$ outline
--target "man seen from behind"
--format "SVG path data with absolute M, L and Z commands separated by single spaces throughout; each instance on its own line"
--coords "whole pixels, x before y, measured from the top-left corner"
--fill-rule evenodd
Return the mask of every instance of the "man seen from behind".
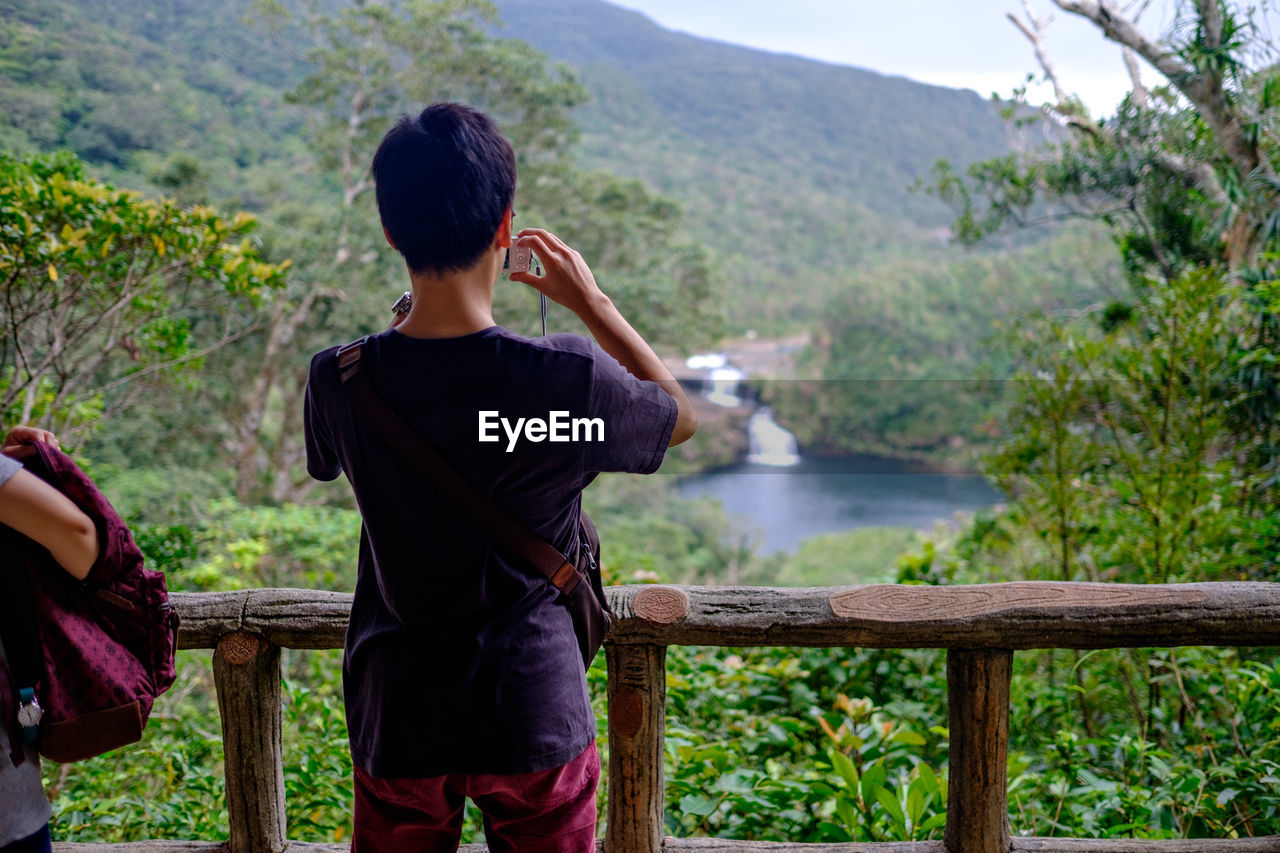
M 542 574 L 505 548 L 377 435 L 352 405 L 341 385 L 335 346 L 313 357 L 305 405 L 308 471 L 326 482 L 345 472 L 362 514 L 358 577 L 344 653 L 344 695 L 355 774 L 354 853 L 456 850 L 466 796 L 481 809 L 490 851 L 594 851 L 598 757 L 582 658 L 565 602 Z M 569 557 L 576 555 L 582 490 L 601 472 L 652 473 L 669 447 L 690 437 L 697 425 L 690 403 L 669 371 L 601 290 L 583 258 L 553 234 L 535 227 L 512 234 L 516 158 L 492 119 L 469 107 L 442 102 L 401 120 L 387 133 L 372 161 L 378 207 L 388 242 L 404 256 L 412 286 L 411 309 L 400 323 L 363 343 L 361 361 L 378 396 L 486 496 Z M 526 339 L 494 323 L 491 299 L 508 250 L 516 242 L 533 250 L 544 272 L 511 274 L 511 280 L 534 288 L 578 315 L 595 340 L 573 335 Z

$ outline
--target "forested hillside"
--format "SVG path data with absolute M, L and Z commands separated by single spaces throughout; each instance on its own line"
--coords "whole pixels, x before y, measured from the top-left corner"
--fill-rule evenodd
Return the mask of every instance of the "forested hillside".
M 683 348 L 712 345 L 716 333 L 809 331 L 826 323 L 806 361 L 806 375 L 832 380 L 972 378 L 1000 319 L 1033 309 L 1079 306 L 1094 299 L 1095 276 L 1039 263 L 1037 250 L 962 249 L 945 245 L 946 206 L 917 187 L 940 157 L 959 165 L 1007 150 L 1006 130 L 993 105 L 973 95 L 863 71 L 722 44 L 666 31 L 642 16 L 596 0 L 506 1 L 480 26 L 505 38 L 526 39 L 572 69 L 583 89 L 553 95 L 572 107 L 573 130 L 528 128 L 568 140 L 581 167 L 642 180 L 663 196 L 617 178 L 591 184 L 526 169 L 519 206 L 573 239 L 623 301 L 639 306 L 638 320 L 655 339 Z M 316 116 L 342 121 L 341 103 L 309 103 L 301 88 L 315 34 L 284 5 L 242 0 L 212 6 L 144 0 L 112 2 L 1 0 L 0 143 L 16 153 L 71 148 L 97 173 L 126 186 L 262 215 L 268 259 L 299 261 L 321 249 L 311 236 L 340 226 L 325 210 L 357 181 L 334 168 L 341 158 Z M 911 441 L 883 441 L 874 422 L 850 431 L 848 421 L 794 410 L 787 395 L 776 395 L 781 418 L 814 451 L 836 453 L 873 451 L 966 464 L 968 446 L 985 411 L 914 429 Z M 395 261 L 365 228 L 358 256 L 377 258 L 387 293 L 395 290 Z M 448 85 L 425 78 L 409 100 L 384 106 L 390 116 L 419 101 L 451 95 Z M 521 294 L 505 288 L 500 295 L 516 317 L 529 318 L 531 306 Z M 903 337 L 901 301 L 911 291 L 916 335 Z M 673 279 L 691 290 L 673 302 Z M 851 333 L 876 338 L 874 347 L 847 338 Z M 999 290 L 999 301 L 965 298 Z M 332 267 L 313 276 L 344 276 Z M 723 295 L 689 300 L 698 291 Z M 361 331 L 354 322 L 338 336 Z
M 844 285 L 850 272 L 896 260 L 930 246 L 936 252 L 948 212 L 937 200 L 910 189 L 940 156 L 962 164 L 1006 150 L 1005 129 L 994 106 L 969 92 L 934 87 L 864 71 L 721 44 L 663 30 L 642 16 L 595 0 L 546 2 L 499 2 L 501 35 L 528 41 L 574 69 L 591 98 L 574 112 L 582 131 L 579 153 L 582 165 L 640 179 L 684 205 L 689 234 L 712 247 L 728 280 L 730 330 L 790 331 L 821 314 L 823 299 Z M 128 185 L 215 199 L 256 212 L 298 195 L 310 200 L 325 175 L 284 182 L 284 175 L 306 175 L 305 112 L 281 98 L 303 75 L 298 28 L 274 42 L 262 22 L 245 26 L 248 0 L 211 5 L 153 0 L 109 2 L 3 0 L 4 65 L 0 69 L 0 141 L 16 151 L 69 147 L 107 175 Z
M 617 173 L 639 176 L 686 205 L 691 230 L 719 254 L 731 281 L 730 317 L 736 329 L 786 330 L 820 316 L 823 297 L 843 286 L 854 272 L 897 260 L 939 242 L 934 231 L 950 221 L 945 206 L 912 188 L 941 156 L 962 164 L 1007 150 L 1006 129 L 994 105 L 971 92 L 944 89 L 868 71 L 719 43 L 662 29 L 642 15 L 594 0 L 503 0 L 499 3 L 508 31 L 576 67 L 593 98 L 579 110 L 585 161 Z
M 21 152 L 48 151 L 64 147 L 80 155 L 100 172 L 130 187 L 183 192 L 255 210 L 265 209 L 270 199 L 249 189 L 270 173 L 296 168 L 305 153 L 302 112 L 282 102 L 282 95 L 304 72 L 295 58 L 240 22 L 248 3 L 146 2 L 40 2 L 4 0 L 0 4 L 0 141 L 7 150 Z

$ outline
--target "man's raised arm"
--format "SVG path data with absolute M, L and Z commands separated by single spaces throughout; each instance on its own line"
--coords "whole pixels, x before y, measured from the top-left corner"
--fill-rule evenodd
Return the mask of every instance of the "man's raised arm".
M 542 264 L 545 274 L 513 273 L 510 280 L 530 285 L 575 313 L 585 324 L 602 349 L 617 360 L 628 372 L 640 379 L 655 381 L 675 399 L 678 411 L 669 446 L 678 445 L 693 435 L 697 426 L 697 416 L 682 387 L 648 344 L 623 316 L 607 295 L 600 290 L 588 265 L 578 252 L 544 229 L 530 228 L 517 233 L 521 245 L 532 247 Z

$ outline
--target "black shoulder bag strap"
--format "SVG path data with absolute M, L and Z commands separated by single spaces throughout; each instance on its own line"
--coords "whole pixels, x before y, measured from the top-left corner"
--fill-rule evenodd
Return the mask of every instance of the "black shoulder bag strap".
M 363 368 L 362 349 L 365 338 L 346 345 L 338 351 L 339 372 L 343 385 L 359 411 L 382 438 L 485 528 L 499 542 L 534 566 L 566 597 L 571 597 L 583 576 L 569 559 L 550 543 L 535 534 L 486 496 L 447 462 L 431 444 L 390 410 L 374 390 Z

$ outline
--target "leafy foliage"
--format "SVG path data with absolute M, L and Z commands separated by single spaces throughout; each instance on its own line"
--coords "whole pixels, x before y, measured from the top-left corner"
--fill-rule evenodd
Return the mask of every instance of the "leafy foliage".
M 222 766 L 221 731 L 213 688 L 210 652 L 179 652 L 176 688 L 158 698 L 141 743 L 76 764 L 44 764 L 45 786 L 54 806 L 53 831 L 57 837 L 89 841 L 139 840 L 164 835 L 176 838 L 226 838 L 227 827 Z
M 864 527 L 853 530 L 818 535 L 805 539 L 777 574 L 769 580 L 771 584 L 782 586 L 841 586 L 864 583 L 891 582 L 897 576 L 896 559 L 920 544 L 925 535 L 908 527 Z
M 958 259 L 939 251 L 922 253 L 920 258 L 856 273 L 849 286 L 830 298 L 802 367 L 822 379 L 765 383 L 763 395 L 806 453 L 837 455 L 863 453 L 964 465 L 972 464 L 975 449 L 989 444 L 997 429 L 1013 364 L 1001 342 L 1001 332 L 1026 313 L 1076 309 L 1108 296 L 1118 271 L 1115 255 L 1098 230 L 1074 229 L 1047 241 L 994 254 L 971 254 Z
M 1195 579 L 1244 577 L 1275 560 L 1274 541 L 1267 534 L 1270 512 L 1258 499 L 1263 472 L 1241 463 L 1231 430 L 1232 410 L 1249 404 L 1250 393 L 1236 384 L 1241 359 L 1250 348 L 1240 321 L 1245 309 L 1240 288 L 1203 271 L 1173 281 L 1149 283 L 1141 305 L 1108 330 L 1091 330 L 1087 320 L 1111 324 L 1102 308 L 1071 322 L 1048 320 L 1026 323 L 1019 334 L 1026 353 L 1000 451 L 985 460 L 988 472 L 1014 500 L 1020 523 L 1041 533 L 1054 558 L 1045 573 L 1060 580 L 1107 579 L 1154 583 Z
M 257 304 L 269 290 L 280 286 L 287 263 L 274 265 L 264 262 L 246 238 L 255 223 L 246 214 L 227 221 L 210 208 L 181 209 L 172 203 L 143 200 L 136 195 L 86 178 L 80 161 L 67 154 L 21 160 L 0 153 L 0 319 L 6 333 L 0 348 L 0 414 L 9 422 L 39 423 L 57 428 L 65 435 L 120 407 L 129 397 L 116 391 L 151 375 L 196 365 L 198 359 L 245 331 L 237 308 Z

